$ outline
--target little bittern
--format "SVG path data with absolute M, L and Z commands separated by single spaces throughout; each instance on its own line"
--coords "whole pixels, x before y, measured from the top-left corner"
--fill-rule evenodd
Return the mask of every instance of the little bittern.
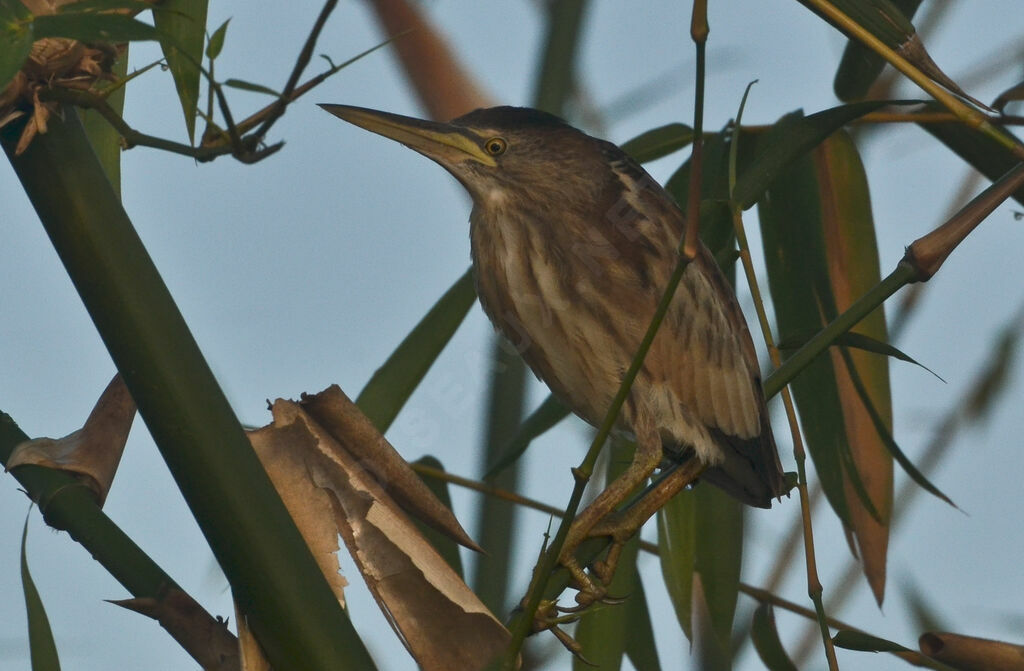
M 470 235 L 478 294 L 486 314 L 555 395 L 584 420 L 596 426 L 603 421 L 677 263 L 685 217 L 669 195 L 634 161 L 614 144 L 586 135 L 553 115 L 527 108 L 503 107 L 476 110 L 449 123 L 437 123 L 356 107 L 323 104 L 322 108 L 351 123 L 397 141 L 437 162 L 459 180 L 471 195 Z M 709 251 L 702 245 L 688 267 L 619 416 L 617 428 L 636 437 L 635 461 L 574 520 L 561 559 L 580 584 L 582 605 L 603 594 L 572 558 L 576 547 L 588 536 L 607 535 L 615 541 L 609 555 L 669 498 L 699 475 L 746 504 L 767 508 L 783 491 L 783 477 L 767 416 L 754 347 L 736 298 Z M 688 476 L 671 478 L 623 513 L 609 514 L 660 465 L 664 457 L 688 460 Z

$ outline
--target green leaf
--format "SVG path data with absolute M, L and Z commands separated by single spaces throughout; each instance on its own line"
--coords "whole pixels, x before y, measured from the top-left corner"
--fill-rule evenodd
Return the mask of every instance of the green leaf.
M 781 172 L 768 188 L 759 210 L 771 294 L 780 333 L 817 332 L 879 282 L 879 264 L 866 177 L 855 147 L 845 132 L 838 132 Z M 866 574 L 879 602 L 884 594 L 889 515 L 892 501 L 892 456 L 883 440 L 880 426 L 891 432 L 891 405 L 887 359 L 836 347 L 811 361 L 793 381 L 792 388 L 807 443 L 827 499 L 847 529 L 853 532 Z M 887 338 L 884 312 L 876 309 L 858 325 L 860 332 L 882 342 Z M 875 412 L 872 416 L 859 399 L 858 385 L 842 358 L 849 353 Z
M 79 13 L 108 11 L 124 9 L 128 9 L 137 12 L 147 11 L 153 9 L 153 3 L 140 0 L 75 0 L 74 2 L 62 5 L 57 8 L 57 13 Z
M 833 638 L 833 643 L 838 647 L 851 650 L 870 652 L 915 652 L 903 646 L 894 642 L 867 634 L 867 633 L 848 630 L 840 630 Z
M 26 515 L 21 544 L 21 574 L 27 613 L 32 671 L 59 671 L 60 665 L 55 643 L 46 612 L 39 594 L 30 575 L 27 559 L 26 548 L 28 517 Z
M 356 403 L 381 433 L 385 433 L 406 402 L 463 320 L 476 297 L 471 270 L 468 270 L 454 283 L 405 338 L 387 360 L 374 374 L 357 398 Z
M 703 657 L 702 663 L 708 668 L 728 663 L 731 658 L 731 631 L 738 593 L 740 570 L 742 562 L 743 514 L 742 505 L 717 488 L 705 484 L 675 495 L 658 514 L 658 542 L 663 576 L 681 628 Z M 709 627 L 696 626 L 702 616 L 707 616 Z M 703 603 L 696 603 L 698 594 L 703 594 Z
M 460 577 L 464 579 L 464 571 L 458 544 L 453 539 L 421 521 L 416 516 L 409 517 L 425 538 Z M 421 477 L 422 481 L 443 504 L 451 510 L 452 506 L 448 483 L 434 477 Z M 433 456 L 425 455 L 413 463 L 420 464 L 443 471 L 444 467 L 440 461 Z
M 637 671 L 661 671 L 654 635 L 651 615 L 643 585 L 639 572 L 634 568 L 633 584 L 634 588 L 627 601 L 622 607 L 626 610 L 630 628 L 626 643 L 626 655 Z
M 66 12 L 58 14 L 37 16 L 33 22 L 34 26 L 35 39 L 50 37 L 62 37 L 88 42 L 115 42 L 157 40 L 160 35 L 155 27 L 128 16 L 120 14 L 75 13 Z
M 166 38 L 161 40 L 162 49 L 169 68 L 172 74 L 185 117 L 186 127 L 190 142 L 194 139 L 196 113 L 199 95 L 200 68 L 206 32 L 207 0 L 164 0 L 154 11 L 154 24 Z
M 32 16 L 22 3 L 18 0 L 0 0 L 0 41 L 5 45 L 0 51 L 0 93 L 20 70 L 30 53 L 32 44 L 35 40 L 32 22 Z
M 733 198 L 743 209 L 747 209 L 758 201 L 775 178 L 779 175 L 794 161 L 822 142 L 826 138 L 848 123 L 868 113 L 887 105 L 900 104 L 894 101 L 868 101 L 831 108 L 805 117 L 800 111 L 783 116 L 772 128 L 763 139 L 759 139 L 756 154 L 745 170 L 739 171 Z
M 77 111 L 93 149 L 118 197 L 121 193 L 121 136 L 100 113 L 95 110 L 79 108 Z M 122 113 L 124 105 L 126 87 L 120 85 L 114 92 L 107 96 L 106 102 L 118 114 Z M 112 67 L 112 72 L 119 78 L 125 77 L 127 71 L 128 47 L 126 47 Z
M 663 578 L 681 628 L 688 639 L 692 640 L 692 604 L 693 578 L 696 550 L 696 503 L 691 491 L 683 491 L 671 499 L 657 514 L 658 540 L 659 556 Z
M 627 647 L 627 642 L 633 634 L 633 620 L 630 613 L 624 605 L 601 608 L 585 613 L 575 631 L 575 638 L 581 644 L 586 661 L 574 657 L 573 666 L 574 671 L 587 671 L 595 665 L 602 669 L 619 669 Z M 636 563 L 639 546 L 639 537 L 633 537 L 623 547 L 616 570 L 608 587 L 608 594 L 631 599 L 636 590 Z M 605 482 L 609 484 L 621 474 L 632 460 L 634 449 L 634 444 L 616 436 L 611 442 L 609 459 Z M 649 622 L 649 615 L 644 614 L 639 620 Z
M 758 655 L 769 671 L 797 671 L 797 667 L 789 657 L 784 648 L 779 637 L 775 622 L 774 613 L 771 605 L 767 603 L 760 603 L 753 614 L 751 630 L 751 638 Z
M 850 331 L 842 334 L 832 342 L 832 346 L 845 346 L 883 355 L 916 365 L 928 372 L 940 381 L 945 382 L 943 378 L 930 369 L 892 345 L 866 334 Z M 806 344 L 815 333 L 806 332 L 788 336 L 776 345 L 781 350 L 796 350 Z
M 888 424 L 879 414 L 850 358 L 849 352 L 841 350 L 849 374 L 883 444 L 892 456 L 914 482 L 927 491 L 952 506 L 957 507 L 953 501 L 930 482 L 919 470 L 900 448 L 893 438 Z
M 211 35 L 208 41 L 206 51 L 207 59 L 214 60 L 218 57 L 222 50 L 226 35 L 226 31 L 231 18 L 229 18 Z
M 224 85 L 233 88 L 253 92 L 266 94 L 275 97 L 281 97 L 280 93 L 268 87 L 259 84 L 233 78 L 225 81 Z
M 690 144 L 693 140 L 693 129 L 681 123 L 671 123 L 645 132 L 621 145 L 622 150 L 641 163 L 651 161 L 668 155 Z
M 1012 169 L 1020 161 L 1002 145 L 994 139 L 958 121 L 954 121 L 947 123 L 923 123 L 918 126 L 939 140 L 965 161 L 992 181 L 996 181 Z M 993 121 L 990 125 L 1000 134 L 1017 143 L 1016 137 L 1003 126 Z M 924 106 L 920 111 L 924 113 L 946 111 L 941 105 L 931 103 Z M 1013 194 L 1013 198 L 1024 206 L 1024 187 Z
M 491 479 L 517 460 L 526 450 L 532 441 L 559 423 L 571 413 L 554 395 L 549 394 L 547 398 L 523 421 L 516 433 L 501 449 L 499 458 L 494 465 L 489 468 L 483 479 Z

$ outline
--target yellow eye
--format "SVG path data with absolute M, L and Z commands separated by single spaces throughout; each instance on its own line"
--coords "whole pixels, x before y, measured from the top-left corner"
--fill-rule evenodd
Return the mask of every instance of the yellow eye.
M 503 154 L 507 148 L 507 141 L 499 137 L 495 137 L 488 140 L 484 145 L 486 152 L 491 155 L 495 156 Z

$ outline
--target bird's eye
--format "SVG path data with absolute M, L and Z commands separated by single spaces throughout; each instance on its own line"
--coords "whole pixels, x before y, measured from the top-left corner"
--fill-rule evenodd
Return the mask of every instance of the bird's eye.
M 495 156 L 503 154 L 507 148 L 507 142 L 502 138 L 496 137 L 488 140 L 484 146 L 488 154 Z

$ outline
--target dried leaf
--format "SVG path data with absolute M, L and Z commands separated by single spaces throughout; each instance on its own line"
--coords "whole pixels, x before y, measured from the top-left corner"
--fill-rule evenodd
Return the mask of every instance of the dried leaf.
M 329 435 L 360 463 L 404 510 L 464 546 L 477 551 L 481 550 L 463 529 L 449 508 L 442 503 L 387 440 L 373 425 L 369 419 L 344 393 L 336 384 L 318 394 L 303 396 L 300 405 Z
M 273 404 L 274 425 L 255 433 L 263 435 L 253 443 L 269 442 L 276 458 L 268 461 L 266 445 L 258 449 L 266 463 L 280 459 L 299 461 L 309 482 L 316 487 L 319 495 L 313 514 L 322 515 L 322 500 L 326 498 L 333 512 L 333 520 L 372 594 L 419 665 L 425 669 L 480 669 L 505 647 L 510 635 L 412 525 L 382 485 L 364 467 L 366 462 L 348 451 L 349 441 L 344 447 L 297 403 L 279 400 Z M 322 398 L 339 398 L 331 389 Z M 300 530 L 304 528 L 303 520 L 297 519 Z
M 20 444 L 15 447 L 7 464 L 7 470 L 26 464 L 33 464 L 65 471 L 76 475 L 96 494 L 99 505 L 103 505 L 118 467 L 136 411 L 136 406 L 120 375 L 116 374 L 102 394 L 82 428 L 60 439 L 38 438 Z

